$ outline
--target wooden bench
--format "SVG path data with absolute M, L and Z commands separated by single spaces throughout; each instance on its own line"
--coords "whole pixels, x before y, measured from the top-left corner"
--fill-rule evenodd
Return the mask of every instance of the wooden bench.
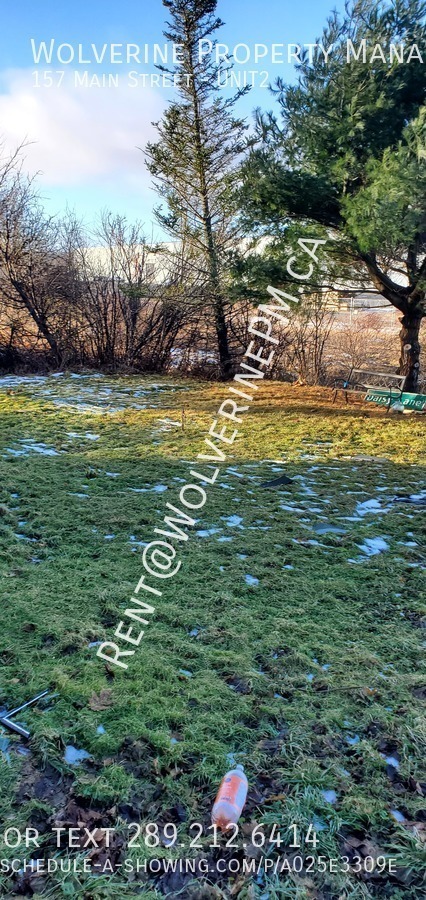
M 347 377 L 343 379 L 335 379 L 333 402 L 335 403 L 339 389 L 344 392 L 346 404 L 349 402 L 348 393 L 364 393 L 366 399 L 384 406 L 388 409 L 396 402 L 401 401 L 407 376 L 386 372 L 380 372 L 352 367 Z

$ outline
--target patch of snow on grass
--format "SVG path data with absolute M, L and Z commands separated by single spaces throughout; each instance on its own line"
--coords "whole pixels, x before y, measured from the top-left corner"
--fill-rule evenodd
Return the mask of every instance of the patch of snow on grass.
M 247 585 L 251 586 L 255 586 L 259 584 L 259 580 L 255 577 L 250 575 L 251 574 L 246 574 L 245 577 L 245 581 Z
M 68 745 L 65 747 L 65 751 L 63 759 L 69 765 L 79 765 L 81 761 L 91 758 L 91 754 L 84 750 L 83 749 L 79 750 L 72 745 Z
M 321 791 L 323 797 L 326 802 L 332 804 L 336 803 L 337 799 L 337 795 L 335 791 L 331 789 L 332 790 L 325 790 Z
M 361 518 L 372 513 L 378 513 L 382 514 L 388 512 L 390 509 L 390 507 L 382 507 L 381 503 L 375 498 L 370 499 L 362 502 L 357 503 L 355 514 L 360 518 Z
M 372 538 L 366 538 L 363 545 L 357 545 L 362 552 L 367 556 L 371 557 L 379 554 L 389 549 L 389 545 L 385 539 L 381 537 L 376 537 Z
M 16 456 L 26 456 L 32 452 L 45 456 L 58 456 L 60 452 L 49 446 L 43 442 L 38 442 L 32 439 L 20 439 L 19 441 L 22 445 L 22 449 L 18 450 L 9 448 L 6 448 L 6 452 Z
M 232 515 L 228 517 L 222 516 L 221 519 L 230 527 L 237 527 L 241 528 L 245 527 L 241 525 L 243 518 L 240 516 L 236 515 Z
M 214 534 L 219 532 L 221 529 L 213 526 L 214 527 L 212 527 L 208 529 L 203 529 L 196 532 L 196 535 L 200 537 L 208 537 Z

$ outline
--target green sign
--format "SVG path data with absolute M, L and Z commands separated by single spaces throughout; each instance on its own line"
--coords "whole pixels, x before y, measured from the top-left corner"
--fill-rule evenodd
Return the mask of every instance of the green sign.
M 410 409 L 421 411 L 426 410 L 426 395 L 411 393 L 404 393 L 401 395 L 397 391 L 382 389 L 369 389 L 364 400 L 373 402 L 379 405 L 390 406 L 395 402 L 399 402 L 404 406 Z

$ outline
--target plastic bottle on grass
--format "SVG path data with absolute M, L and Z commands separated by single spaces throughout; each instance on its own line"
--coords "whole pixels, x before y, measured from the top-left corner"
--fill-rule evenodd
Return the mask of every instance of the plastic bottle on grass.
M 212 810 L 212 823 L 220 828 L 224 832 L 233 824 L 237 823 L 246 801 L 248 786 L 248 782 L 242 765 L 237 765 L 226 774 L 222 780 Z

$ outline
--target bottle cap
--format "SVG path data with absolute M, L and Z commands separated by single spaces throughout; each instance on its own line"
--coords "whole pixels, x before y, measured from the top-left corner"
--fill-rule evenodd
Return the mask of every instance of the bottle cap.
M 236 770 L 240 770 L 244 772 L 244 766 L 241 764 L 236 765 Z

